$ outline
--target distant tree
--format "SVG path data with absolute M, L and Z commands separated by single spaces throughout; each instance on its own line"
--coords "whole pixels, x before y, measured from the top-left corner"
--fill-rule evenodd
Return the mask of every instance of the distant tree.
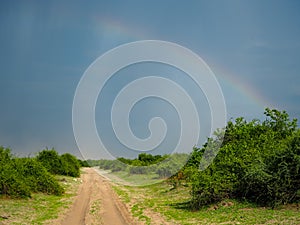
M 78 161 L 81 167 L 91 167 L 91 165 L 89 164 L 87 160 L 82 160 L 78 159 Z

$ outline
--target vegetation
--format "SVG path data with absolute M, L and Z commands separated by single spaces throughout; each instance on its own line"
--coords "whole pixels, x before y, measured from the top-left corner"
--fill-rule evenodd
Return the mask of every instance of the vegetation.
M 220 140 L 218 135 L 213 139 L 209 139 L 203 148 L 194 148 L 193 152 L 188 162 L 184 168 L 170 179 L 176 180 L 179 174 L 184 174 L 179 177 L 191 186 L 191 206 L 196 209 L 200 208 L 213 203 L 217 203 L 229 198 L 231 199 L 244 200 L 264 206 L 268 206 L 275 207 L 279 205 L 300 201 L 300 131 L 297 127 L 297 120 L 290 120 L 288 114 L 284 111 L 265 109 L 266 120 L 262 122 L 255 120 L 248 122 L 241 118 L 228 122 L 225 132 L 223 141 L 216 157 L 206 170 L 200 171 L 199 166 L 202 159 L 205 163 L 205 157 L 204 153 L 207 146 L 214 146 Z
M 214 138 L 209 138 L 202 148 L 195 147 L 190 155 L 184 154 L 178 154 L 159 156 L 153 156 L 145 153 L 141 154 L 135 159 L 120 158 L 116 160 L 80 160 L 68 153 L 60 155 L 53 149 L 40 151 L 35 158 L 18 158 L 11 154 L 10 149 L 0 147 L 0 197 L 5 201 L 11 198 L 23 198 L 30 197 L 34 200 L 36 196 L 48 196 L 41 193 L 49 194 L 54 199 L 60 199 L 59 195 L 64 192 L 63 184 L 56 177 L 63 175 L 78 177 L 81 166 L 98 166 L 102 169 L 113 171 L 106 175 L 115 180 L 125 179 L 124 183 L 130 183 L 149 184 L 145 186 L 135 187 L 125 186 L 114 186 L 115 190 L 129 206 L 133 215 L 147 224 L 151 224 L 152 217 L 159 213 L 163 215 L 166 221 L 184 224 L 214 224 L 218 223 L 235 224 L 299 224 L 300 176 L 300 130 L 295 119 L 291 120 L 285 111 L 266 109 L 264 113 L 266 117 L 264 121 L 254 120 L 249 122 L 242 118 L 238 118 L 234 121 L 229 121 L 224 130 L 216 132 Z M 208 154 L 216 154 L 215 159 L 210 163 Z M 148 185 L 155 179 L 163 180 L 158 184 Z M 99 203 L 95 203 L 91 210 L 95 210 L 99 207 Z M 210 148 L 211 152 L 207 153 L 206 149 Z
M 269 206 L 273 208 L 282 205 L 290 203 L 299 202 L 300 198 L 300 130 L 297 126 L 297 119 L 290 120 L 289 115 L 284 111 L 272 110 L 267 108 L 264 113 L 266 117 L 264 121 L 254 120 L 248 122 L 243 118 L 238 118 L 234 121 L 229 121 L 224 131 L 217 131 L 214 138 L 209 138 L 202 148 L 195 147 L 184 167 L 180 168 L 183 164 L 182 159 L 188 159 L 187 155 L 175 154 L 171 156 L 153 156 L 145 154 L 140 154 L 137 159 L 126 159 L 122 158 L 113 161 L 109 160 L 104 160 L 100 162 L 100 168 L 105 169 L 109 169 L 119 176 L 127 181 L 134 175 L 144 174 L 156 174 L 158 178 L 169 178 L 167 182 L 176 188 L 183 184 L 190 187 L 191 198 L 189 202 L 192 209 L 199 209 L 211 204 L 216 204 L 227 199 L 233 199 L 257 204 L 261 206 Z M 217 155 L 211 164 L 209 159 L 210 154 Z M 130 176 L 126 177 L 125 170 Z M 138 180 L 138 176 L 131 179 Z M 117 173 L 119 170 L 124 172 Z M 209 148 L 210 152 L 205 150 Z
M 55 178 L 54 175 L 64 175 L 76 177 L 79 177 L 80 163 L 73 155 L 67 153 L 60 156 L 58 154 L 54 149 L 48 150 L 44 150 L 38 153 L 37 157 L 33 158 L 18 158 L 12 155 L 10 149 L 2 147 L 0 147 L 0 196 L 7 196 L 15 198 L 22 198 L 31 197 L 32 193 L 36 193 L 40 192 L 48 194 L 61 195 L 64 193 L 64 189 Z
M 56 180 L 58 180 L 60 185 L 64 188 L 65 194 L 60 196 L 54 195 L 50 195 L 38 192 L 39 193 L 32 193 L 30 199 L 13 199 L 6 196 L 0 196 L 0 224 L 58 224 L 60 219 L 59 220 L 59 215 L 67 213 L 68 209 L 74 201 L 74 197 L 77 194 L 80 183 L 80 179 L 74 179 L 71 177 L 65 176 L 55 175 Z
M 91 167 L 91 166 L 87 160 L 82 160 L 78 159 L 78 160 L 80 167 Z
M 128 159 L 121 157 L 123 158 L 118 158 L 118 160 L 126 164 L 134 166 L 147 166 L 151 165 L 156 164 L 168 158 L 168 155 L 160 156 L 162 155 L 156 155 L 154 156 L 150 154 L 145 153 L 140 153 L 136 159 Z
M 59 156 L 59 154 L 53 149 L 49 150 L 47 149 L 38 153 L 37 157 L 36 158 L 51 174 L 64 175 L 75 177 L 79 177 L 80 173 L 80 167 L 81 167 L 80 163 L 76 157 L 68 153 L 62 154 L 64 155 Z
M 216 224 L 220 223 L 229 224 L 299 224 L 300 176 L 300 132 L 295 119 L 291 120 L 285 111 L 266 109 L 264 121 L 254 120 L 248 122 L 243 118 L 238 118 L 234 121 L 229 121 L 223 132 L 216 132 L 215 137 L 208 139 L 206 144 L 201 148 L 195 147 L 184 167 L 174 174 L 164 182 L 151 185 L 135 187 L 125 186 L 114 186 L 115 190 L 128 205 L 135 216 L 147 224 L 151 224 L 151 219 L 158 212 L 163 215 L 166 221 L 182 224 Z M 213 154 L 218 153 L 212 163 L 208 165 L 208 155 L 205 151 L 209 146 Z M 122 172 L 115 172 L 107 176 L 117 175 L 125 180 L 124 182 L 129 181 L 133 175 L 129 176 Z M 145 174 L 134 174 L 134 180 L 142 179 Z M 204 171 L 202 166 L 208 166 Z M 156 166 L 156 173 L 160 166 Z
M 163 178 L 167 178 L 171 176 L 177 172 L 186 162 L 188 158 L 188 155 L 183 153 L 178 153 L 170 155 L 163 155 L 165 156 L 157 155 L 153 156 L 150 154 L 143 153 L 138 155 L 137 159 L 131 159 L 119 158 L 116 160 L 97 160 L 100 169 L 109 170 L 113 172 L 125 171 L 129 175 L 143 174 L 144 175 L 151 175 L 156 174 L 157 178 L 161 179 Z
M 226 199 L 217 203 L 208 205 L 196 210 L 192 209 L 190 203 L 190 186 L 180 186 L 176 189 L 170 188 L 167 182 L 161 182 L 152 185 L 142 186 L 129 186 L 113 185 L 114 189 L 116 192 L 127 205 L 129 209 L 138 220 L 146 224 L 170 224 L 195 225 L 236 224 L 251 225 L 256 224 L 291 225 L 300 224 L 300 220 L 299 205 L 295 204 L 289 204 L 272 209 L 267 207 L 260 207 L 253 203 L 231 199 Z M 163 220 L 158 222 L 156 218 L 162 218 Z

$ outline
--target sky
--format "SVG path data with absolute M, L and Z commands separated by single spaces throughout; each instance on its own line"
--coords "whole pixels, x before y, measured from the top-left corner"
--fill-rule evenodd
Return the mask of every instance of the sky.
M 32 155 L 45 148 L 54 148 L 61 153 L 68 152 L 87 158 L 103 158 L 95 146 L 89 146 L 92 150 L 82 149 L 77 145 L 72 126 L 72 106 L 76 90 L 85 72 L 96 59 L 111 49 L 130 42 L 146 40 L 160 40 L 174 43 L 189 49 L 201 57 L 213 72 L 221 88 L 225 100 L 227 120 L 241 116 L 249 120 L 256 118 L 264 120 L 263 112 L 266 107 L 287 111 L 291 118 L 300 118 L 300 5 L 299 1 L 256 0 L 246 1 L 174 1 L 168 0 L 156 1 L 19 1 L 12 0 L 0 2 L 0 105 L 0 145 L 11 148 L 13 153 L 20 155 Z M 152 75 L 158 75 L 172 80 L 186 90 L 193 100 L 199 113 L 200 127 L 199 142 L 190 145 L 201 145 L 209 135 L 210 119 L 209 105 L 205 99 L 205 93 L 199 91 L 193 82 L 183 71 L 158 63 L 146 62 L 124 68 L 116 73 L 106 83 L 98 97 L 95 109 L 95 119 L 98 133 L 103 143 L 114 157 L 125 156 L 132 157 L 139 152 L 130 150 L 119 141 L 112 128 L 110 115 L 113 102 L 120 90 L 135 79 Z M 169 153 L 176 145 L 176 140 L 180 139 L 180 116 L 173 106 L 160 98 L 149 97 L 142 100 L 132 108 L 129 119 L 132 132 L 139 138 L 143 139 L 149 137 L 148 122 L 154 117 L 163 117 L 168 128 L 166 138 L 156 150 L 144 148 L 140 150 L 156 154 Z M 165 89 L 166 94 L 172 90 Z

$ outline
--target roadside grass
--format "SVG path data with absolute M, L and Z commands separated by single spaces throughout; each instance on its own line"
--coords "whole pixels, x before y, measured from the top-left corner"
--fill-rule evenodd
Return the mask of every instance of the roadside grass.
M 154 184 L 162 181 L 162 180 L 158 178 L 158 175 L 154 173 L 144 174 L 128 174 L 128 172 L 126 171 L 117 171 L 119 172 L 114 172 L 106 173 L 105 176 L 109 178 L 113 181 L 115 182 L 119 182 L 124 183 L 124 181 L 129 184 L 136 186 L 142 186 L 152 184 Z
M 80 179 L 76 179 L 71 177 L 63 176 L 55 176 L 56 178 L 65 189 L 65 193 L 61 196 L 57 196 L 40 193 L 34 193 L 31 198 L 27 199 L 9 199 L 11 198 L 0 197 L 0 224 L 43 224 L 47 223 L 51 224 L 51 220 L 55 220 L 56 219 L 69 208 L 72 202 L 72 197 L 76 196 L 78 188 L 80 183 Z
M 139 203 L 136 204 L 134 204 L 131 209 L 131 212 L 133 216 L 138 218 L 139 221 L 143 221 L 147 223 L 145 224 L 152 224 L 150 223 L 151 221 L 150 217 L 149 217 L 145 215 L 144 214 L 144 207 L 141 207 Z
M 151 215 L 147 214 L 149 210 L 155 213 L 159 213 L 168 223 L 185 225 L 194 224 L 252 224 L 287 224 L 300 225 L 300 215 L 299 204 L 292 204 L 279 207 L 275 209 L 257 206 L 253 204 L 229 199 L 218 204 L 208 206 L 196 211 L 192 210 L 189 206 L 190 194 L 189 196 L 190 188 L 182 186 L 176 189 L 172 189 L 166 182 L 162 182 L 156 184 L 138 187 L 134 186 L 114 185 L 114 190 L 129 207 L 133 215 L 141 221 L 145 221 L 147 224 L 151 224 Z

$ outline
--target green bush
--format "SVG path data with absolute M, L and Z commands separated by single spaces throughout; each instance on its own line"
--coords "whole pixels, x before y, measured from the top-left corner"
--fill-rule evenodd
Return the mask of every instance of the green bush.
M 46 149 L 39 152 L 36 157 L 39 162 L 41 162 L 44 167 L 52 174 L 61 174 L 62 169 L 62 165 L 59 154 L 53 148 L 50 150 Z
M 266 109 L 265 114 L 267 116 L 265 121 L 261 122 L 257 120 L 247 122 L 242 118 L 236 119 L 235 123 L 231 121 L 227 124 L 223 142 L 216 157 L 206 170 L 200 172 L 199 167 L 201 160 L 205 159 L 204 152 L 207 145 L 214 146 L 213 143 L 219 141 L 219 136 L 213 139 L 209 139 L 207 144 L 201 149 L 195 148 L 186 166 L 182 171 L 192 187 L 191 194 L 192 198 L 191 203 L 196 208 L 215 202 L 220 201 L 225 198 L 234 198 L 251 201 L 258 204 L 275 207 L 277 205 L 293 202 L 299 199 L 300 181 L 299 168 L 300 170 L 300 132 L 297 128 L 297 124 L 296 120 L 290 121 L 288 115 L 285 111 L 281 112 L 274 110 Z
M 64 191 L 63 189 L 51 174 L 47 171 L 45 167 L 34 158 L 18 158 L 11 156 L 10 149 L 6 149 L 0 146 L 0 195 L 3 195 L 18 198 L 31 197 L 31 192 L 41 192 L 49 194 L 61 195 Z
M 16 163 L 18 172 L 23 178 L 24 183 L 29 187 L 31 192 L 42 192 L 48 194 L 60 195 L 64 193 L 64 189 L 60 186 L 58 182 L 53 176 L 53 175 L 48 172 L 45 167 L 44 168 L 40 162 L 39 162 L 34 158 L 17 158 L 13 160 L 16 162 Z
M 75 156 L 72 155 L 68 153 L 62 154 L 64 155 L 59 156 L 58 152 L 54 149 L 49 150 L 47 149 L 40 151 L 36 157 L 36 159 L 52 174 L 61 175 L 65 175 L 75 177 L 79 177 L 80 175 L 80 164 Z
M 80 165 L 80 167 L 91 167 L 91 166 L 87 160 L 82 160 L 78 159 L 78 161 Z
M 60 158 L 62 167 L 61 168 L 60 173 L 61 175 L 65 175 L 75 177 L 79 177 L 80 175 L 80 164 L 75 156 L 72 155 L 68 153 L 66 153 L 60 156 Z
M 30 189 L 26 184 L 23 179 L 21 175 L 19 174 L 15 164 L 12 159 L 12 156 L 9 149 L 0 146 L 0 195 L 2 195 L 14 197 L 30 197 Z
M 148 174 L 150 172 L 150 168 L 147 166 L 129 166 L 129 174 Z
M 170 156 L 163 161 L 163 162 L 158 164 L 155 171 L 156 173 L 157 175 L 158 173 L 159 178 L 167 178 L 172 176 L 176 174 L 185 164 L 188 158 L 188 155 L 183 153 L 175 153 L 177 154 L 168 155 Z M 175 178 L 174 176 L 173 178 Z

